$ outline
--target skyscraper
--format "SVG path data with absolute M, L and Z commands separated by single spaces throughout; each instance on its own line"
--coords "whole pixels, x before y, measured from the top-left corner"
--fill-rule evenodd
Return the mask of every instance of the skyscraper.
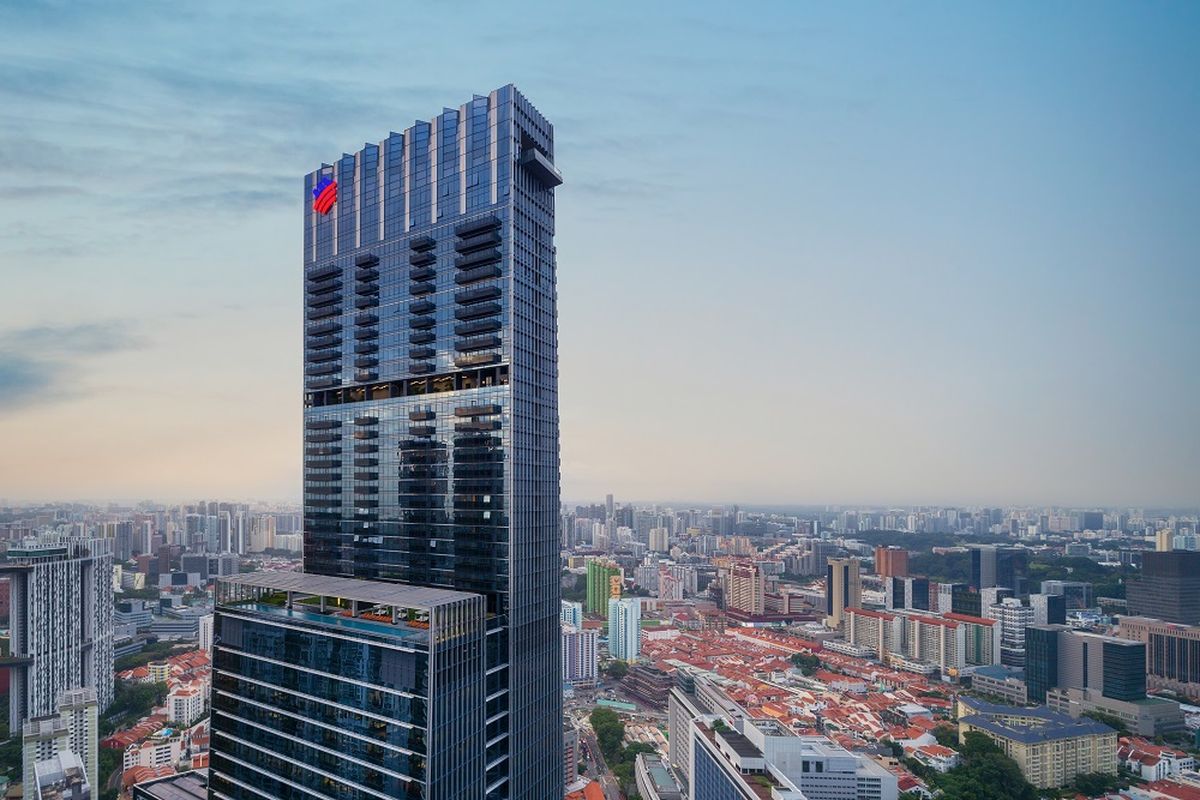
M 841 626 L 844 609 L 852 607 L 861 607 L 861 583 L 859 571 L 859 560 L 851 558 L 828 558 L 826 585 L 826 605 L 827 615 L 824 622 L 827 627 L 836 628 Z
M 447 589 L 481 596 L 486 614 L 486 745 L 476 783 L 486 798 L 544 798 L 562 795 L 559 550 L 559 478 L 554 188 L 563 181 L 554 165 L 553 127 L 513 86 L 505 86 L 322 166 L 305 176 L 304 560 L 306 573 Z M 430 782 L 420 797 L 476 796 L 475 787 L 456 795 Z M 217 725 L 214 721 L 214 773 L 218 772 Z
M 908 553 L 907 549 L 891 546 L 876 546 L 874 553 L 874 566 L 876 574 L 881 577 L 904 577 L 908 575 Z
M 640 601 L 636 598 L 610 598 L 609 603 L 609 619 L 608 638 L 610 655 L 614 658 L 626 661 L 635 661 L 640 653 Z
M 1145 616 L 1186 625 L 1200 625 L 1200 552 L 1194 551 L 1143 552 L 1141 573 L 1128 580 L 1126 592 L 1128 611 L 1131 616 Z
M 62 693 L 81 688 L 94 688 L 100 710 L 108 707 L 114 697 L 113 636 L 112 540 L 46 532 L 36 538 L 10 543 L 0 566 L 0 575 L 7 576 L 10 583 L 11 677 L 9 730 L 17 732 L 26 718 L 56 714 Z
M 971 547 L 971 586 L 978 590 L 996 587 L 1010 588 L 1017 595 L 1023 594 L 1027 562 L 1027 553 L 1024 549 L 1009 547 L 1001 547 L 994 545 L 977 545 Z

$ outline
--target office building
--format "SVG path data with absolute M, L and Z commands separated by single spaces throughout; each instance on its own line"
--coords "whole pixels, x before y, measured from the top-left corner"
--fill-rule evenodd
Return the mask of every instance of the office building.
M 1091 584 L 1086 582 L 1054 580 L 1041 581 L 1041 594 L 1060 595 L 1064 597 L 1066 610 L 1080 610 L 1093 608 L 1092 588 Z
M 1037 593 L 1029 595 L 1029 604 L 1033 614 L 1033 620 L 1031 624 L 1045 625 L 1052 624 L 1066 624 L 1066 597 L 1060 594 L 1053 594 Z
M 1146 645 L 1138 641 L 1075 630 L 1065 626 L 1035 625 L 1027 628 L 1027 656 L 1026 675 L 1029 700 L 1044 703 L 1054 710 L 1076 717 L 1093 710 L 1121 718 L 1134 733 L 1145 736 L 1168 736 L 1183 730 L 1183 716 L 1176 702 L 1146 696 Z
M 612 658 L 627 661 L 635 661 L 640 653 L 640 601 L 636 598 L 610 598 L 608 606 L 609 617 L 608 638 L 609 653 Z
M 1122 616 L 1119 620 L 1118 636 L 1143 643 L 1146 651 L 1146 663 L 1145 668 L 1148 687 L 1155 690 L 1170 690 L 1194 701 L 1200 699 L 1200 626 L 1189 626 L 1146 617 Z
M 1017 595 L 1023 594 L 1027 560 L 1027 554 L 1025 549 L 992 545 L 975 545 L 970 548 L 971 552 L 971 586 L 978 590 L 994 587 L 1004 587 L 1010 589 Z
M 23 771 L 24 778 L 23 787 L 25 800 L 38 800 L 44 795 L 49 797 L 51 787 L 61 782 L 82 791 L 85 786 L 98 793 L 98 701 L 94 688 L 68 690 L 62 693 L 54 713 L 28 719 L 21 730 Z M 72 768 L 80 773 L 77 780 L 71 779 Z M 68 793 L 62 797 L 74 797 Z
M 635 759 L 634 775 L 639 796 L 644 800 L 685 800 L 681 787 L 675 778 L 659 756 L 640 752 Z
M 513 86 L 506 86 L 316 168 L 304 178 L 304 566 L 307 576 L 333 576 L 458 592 L 482 599 L 487 622 L 487 691 L 478 718 L 487 719 L 486 745 L 438 778 L 433 762 L 405 767 L 408 787 L 418 766 L 427 775 L 422 792 L 428 797 L 546 798 L 562 795 L 559 549 L 559 469 L 554 188 L 562 181 L 553 163 L 553 127 Z M 232 741 L 213 733 L 213 784 L 232 792 L 232 760 L 219 749 Z M 262 538 L 251 533 L 254 547 L 270 546 L 274 531 Z
M 589 688 L 595 685 L 597 677 L 599 631 L 592 629 L 586 629 L 565 624 L 561 625 L 562 682 L 577 688 Z
M 1148 551 L 1142 554 L 1141 572 L 1127 580 L 1126 591 L 1127 611 L 1132 616 L 1145 616 L 1185 625 L 1200 625 L 1200 551 L 1177 551 L 1155 552 Z
M 497 728 L 486 724 L 486 601 L 483 594 L 291 572 L 261 572 L 218 580 L 212 696 L 210 781 L 214 797 L 257 798 L 265 797 L 374 799 L 380 797 L 483 798 L 486 740 Z M 561 719 L 553 727 L 556 757 L 561 751 Z M 561 761 L 555 761 L 554 781 L 562 780 Z
M 609 600 L 614 597 L 620 597 L 622 588 L 623 578 L 622 570 L 613 563 L 599 560 L 588 561 L 586 578 L 587 600 L 586 611 L 590 614 L 601 614 L 606 613 Z
M 960 739 L 971 731 L 987 734 L 1018 765 L 1027 781 L 1040 789 L 1056 788 L 1071 782 L 1077 775 L 1099 773 L 1115 775 L 1117 771 L 1117 732 L 1106 725 L 1086 718 L 1078 719 L 1042 707 L 1024 708 L 993 704 L 974 698 L 959 696 L 958 724 Z
M 114 605 L 113 600 L 111 539 L 45 533 L 38 537 L 10 543 L 0 563 L 0 577 L 7 577 L 10 585 L 10 689 L 9 730 L 20 731 L 24 719 L 55 714 L 62 693 L 81 688 L 94 689 L 100 709 L 106 708 L 114 697 L 113 658 Z
M 848 751 L 822 736 L 797 736 L 777 721 L 768 719 L 730 718 L 717 715 L 705 715 L 693 720 L 689 725 L 692 759 L 691 799 L 696 800 L 760 800 L 764 797 L 781 798 L 809 798 L 825 800 L 896 800 L 899 794 L 897 777 L 871 759 Z
M 886 608 L 894 610 L 930 610 L 930 583 L 927 578 L 894 576 L 884 578 Z
M 891 577 L 908 577 L 908 551 L 902 548 L 890 546 L 877 546 L 874 551 L 874 568 L 877 575 L 884 578 Z
M 831 628 L 841 628 L 844 610 L 851 607 L 858 608 L 862 606 L 861 596 L 860 563 L 856 558 L 830 558 L 827 565 L 825 594 L 826 598 L 826 609 L 825 626 Z
M 132 787 L 131 796 L 132 800 L 207 800 L 209 796 L 208 791 L 208 772 L 202 769 L 198 769 L 153 779 L 136 784 Z
M 729 568 L 726 578 L 725 601 L 728 610 L 741 612 L 750 615 L 762 615 L 765 611 L 765 577 L 757 565 L 749 562 L 739 562 Z

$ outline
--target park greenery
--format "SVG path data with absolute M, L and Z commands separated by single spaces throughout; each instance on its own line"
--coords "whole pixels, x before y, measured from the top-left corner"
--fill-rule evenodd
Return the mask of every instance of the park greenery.
M 117 681 L 114 700 L 105 712 L 100 721 L 100 736 L 104 737 L 116 731 L 132 725 L 151 712 L 154 707 L 162 705 L 168 693 L 168 687 L 165 682 L 153 683 L 139 683 L 128 681 Z
M 606 763 L 628 798 L 635 797 L 634 764 L 638 753 L 655 753 L 655 747 L 641 743 L 624 744 L 625 725 L 613 710 L 603 707 L 592 710 L 589 719 Z
M 1038 794 L 1034 787 L 1026 781 L 1015 761 L 1010 758 L 985 734 L 972 731 L 966 733 L 961 744 L 953 743 L 960 755 L 960 765 L 946 773 L 939 773 L 911 759 L 905 759 L 905 764 L 935 790 L 940 800 L 1037 800 Z M 935 729 L 935 736 L 943 745 L 949 741 L 945 734 L 938 736 L 939 729 Z

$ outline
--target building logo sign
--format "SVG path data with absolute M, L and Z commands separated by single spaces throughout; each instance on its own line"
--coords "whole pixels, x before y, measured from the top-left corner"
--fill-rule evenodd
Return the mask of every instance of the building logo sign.
M 317 212 L 323 215 L 329 213 L 337 199 L 337 183 L 328 177 L 323 177 L 312 191 L 313 197 L 313 209 Z

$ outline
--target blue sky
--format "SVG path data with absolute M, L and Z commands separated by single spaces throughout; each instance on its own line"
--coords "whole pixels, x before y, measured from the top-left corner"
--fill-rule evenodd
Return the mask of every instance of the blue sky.
M 300 176 L 313 166 L 510 81 L 556 124 L 557 161 L 568 181 L 558 192 L 564 496 L 757 502 L 1200 504 L 1200 6 L 1185 3 L 637 4 L 329 3 L 314 4 L 0 3 L 0 148 L 7 190 L 0 195 L 0 497 L 295 497 L 299 495 Z

